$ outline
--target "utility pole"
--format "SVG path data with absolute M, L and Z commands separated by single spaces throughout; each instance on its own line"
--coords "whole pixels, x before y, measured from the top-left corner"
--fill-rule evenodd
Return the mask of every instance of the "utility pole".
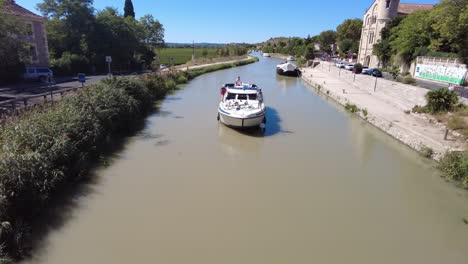
M 375 79 L 374 90 L 374 92 L 376 92 L 377 82 L 378 79 L 376 75 Z
M 196 62 L 195 61 L 195 50 L 194 41 L 193 39 L 192 52 L 192 63 Z

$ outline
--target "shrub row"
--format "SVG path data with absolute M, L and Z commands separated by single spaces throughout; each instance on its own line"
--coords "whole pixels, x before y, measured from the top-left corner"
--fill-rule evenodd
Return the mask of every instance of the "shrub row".
M 468 188 L 468 153 L 464 152 L 453 152 L 447 154 L 442 158 L 438 164 L 438 168 L 442 171 L 444 177 L 448 179 L 457 181 L 461 182 L 461 183 L 464 188 Z
M 128 77 L 108 79 L 83 89 L 76 94 L 57 103 L 39 106 L 2 122 L 0 131 L 0 260 L 19 259 L 29 254 L 30 248 L 31 227 L 53 200 L 55 195 L 67 187 L 74 186 L 85 176 L 89 175 L 89 171 L 112 144 L 113 139 L 118 139 L 134 129 L 136 122 L 142 120 L 152 108 L 154 101 L 162 98 L 178 84 L 185 83 L 189 80 L 204 73 L 255 62 L 256 58 L 226 65 L 219 65 L 191 71 L 174 73 L 162 76 L 153 74 L 135 78 Z

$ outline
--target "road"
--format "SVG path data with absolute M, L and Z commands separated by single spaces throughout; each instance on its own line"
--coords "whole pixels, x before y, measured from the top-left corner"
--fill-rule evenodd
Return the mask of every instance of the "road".
M 21 96 L 25 96 L 39 94 L 51 91 L 55 91 L 67 88 L 73 88 L 80 87 L 81 83 L 78 82 L 76 78 L 71 81 L 66 81 L 52 86 L 39 83 L 20 84 L 12 85 L 14 86 L 2 87 L 0 89 L 0 97 L 12 98 Z M 107 77 L 107 75 L 96 75 L 94 76 L 88 76 L 86 79 L 86 85 L 93 84 Z

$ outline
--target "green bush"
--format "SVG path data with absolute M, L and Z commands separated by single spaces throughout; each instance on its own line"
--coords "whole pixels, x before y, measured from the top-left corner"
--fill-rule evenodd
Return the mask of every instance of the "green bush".
M 169 89 L 175 89 L 177 87 L 177 83 L 173 80 L 171 79 L 169 79 L 165 81 L 165 86 Z
M 346 103 L 345 108 L 348 111 L 352 113 L 356 113 L 359 112 L 359 108 L 354 104 L 352 104 Z
M 431 91 L 426 94 L 427 106 L 426 105 L 427 110 L 431 113 L 435 113 L 451 111 L 458 102 L 458 98 L 457 93 L 446 88 L 445 88 L 443 89 L 442 89 Z
M 367 117 L 368 115 L 368 110 L 367 109 L 363 109 L 362 112 L 364 117 Z
M 393 79 L 395 80 L 399 77 L 400 73 L 400 71 L 399 67 L 395 66 L 392 66 L 392 67 L 388 69 L 389 73 L 391 74 Z
M 51 60 L 51 67 L 56 75 L 75 75 L 80 72 L 89 72 L 89 60 L 85 57 L 81 55 L 73 54 L 65 51 L 59 59 Z
M 427 107 L 423 106 L 415 105 L 412 110 L 413 113 L 428 113 L 428 111 Z
M 442 172 L 444 177 L 449 178 L 447 179 L 453 180 L 460 181 L 465 188 L 468 188 L 468 157 L 467 153 L 463 152 L 452 152 L 445 155 L 440 161 L 437 166 Z
M 416 80 L 410 76 L 406 76 L 402 79 L 402 83 L 407 84 L 413 85 L 416 84 Z
M 404 72 L 400 74 L 400 76 L 405 77 L 409 76 L 412 74 L 409 72 Z
M 422 146 L 420 150 L 420 154 L 424 157 L 428 158 L 432 158 L 432 157 L 434 153 L 433 149 L 430 148 L 426 146 Z
M 363 65 L 359 63 L 358 63 L 354 65 L 353 72 L 357 74 L 358 74 L 362 73 Z
M 188 80 L 186 76 L 181 74 L 181 75 L 178 76 L 176 80 L 176 83 L 179 84 L 184 84 L 188 82 Z

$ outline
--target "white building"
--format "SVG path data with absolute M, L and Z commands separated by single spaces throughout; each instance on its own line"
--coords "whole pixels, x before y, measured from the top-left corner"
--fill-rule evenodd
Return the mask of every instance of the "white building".
M 376 67 L 380 66 L 379 59 L 373 54 L 373 45 L 377 43 L 381 38 L 381 31 L 389 21 L 398 15 L 406 15 L 418 10 L 430 10 L 434 5 L 426 4 L 412 4 L 402 3 L 398 0 L 375 0 L 366 12 L 363 19 L 363 25 L 358 56 L 358 62 L 369 67 Z

